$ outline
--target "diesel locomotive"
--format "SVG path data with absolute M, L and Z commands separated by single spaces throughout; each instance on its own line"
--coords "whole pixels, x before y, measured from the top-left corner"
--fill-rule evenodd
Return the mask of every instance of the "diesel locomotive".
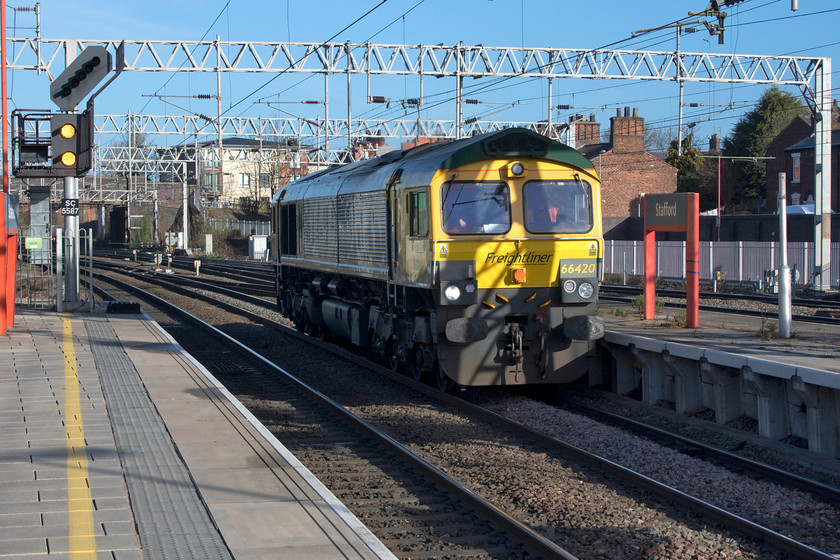
M 469 386 L 569 383 L 585 374 L 593 361 L 595 341 L 604 334 L 603 322 L 596 315 L 603 252 L 599 178 L 591 162 L 568 146 L 528 130 L 515 128 L 444 143 L 431 143 L 316 172 L 290 183 L 272 198 L 272 241 L 278 308 L 304 331 L 317 336 L 336 337 L 385 357 L 393 368 L 445 390 L 452 383 Z

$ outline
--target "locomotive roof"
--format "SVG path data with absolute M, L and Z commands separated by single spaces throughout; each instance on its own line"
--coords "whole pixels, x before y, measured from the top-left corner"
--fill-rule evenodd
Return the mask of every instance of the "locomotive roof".
M 362 183 L 384 185 L 398 168 L 402 170 L 399 183 L 410 187 L 430 184 L 435 174 L 440 170 L 449 170 L 474 162 L 489 159 L 503 159 L 532 158 L 553 161 L 582 170 L 593 169 L 593 164 L 573 148 L 524 128 L 511 128 L 450 142 L 432 143 L 404 150 L 396 150 L 375 158 L 363 160 L 342 166 L 334 166 L 301 178 L 289 184 L 286 188 L 310 187 L 328 182 L 335 188 L 338 182 L 343 193 L 347 189 L 354 190 L 353 185 L 363 189 Z

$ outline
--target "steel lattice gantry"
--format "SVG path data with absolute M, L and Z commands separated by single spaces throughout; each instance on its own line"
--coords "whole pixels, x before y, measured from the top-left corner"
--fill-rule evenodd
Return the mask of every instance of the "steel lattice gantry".
M 396 45 L 361 43 L 296 43 L 208 41 L 110 41 L 10 38 L 8 69 L 46 71 L 51 78 L 63 70 L 65 49 L 103 44 L 113 54 L 121 44 L 125 54 L 125 71 L 178 72 L 303 73 L 342 74 L 348 75 L 348 94 L 351 74 L 380 75 L 416 75 L 420 77 L 457 77 L 455 135 L 462 135 L 461 105 L 462 79 L 480 77 L 605 79 L 788 85 L 800 88 L 815 117 L 815 171 L 817 199 L 815 285 L 824 292 L 829 289 L 827 269 L 830 265 L 831 89 L 831 60 L 818 57 L 772 56 L 628 50 L 499 47 L 457 45 Z M 346 126 L 348 141 L 352 138 L 353 125 Z M 348 95 L 348 124 L 352 122 Z M 331 123 L 326 113 L 323 121 Z
M 381 75 L 406 75 L 488 77 L 603 78 L 618 79 L 706 81 L 732 83 L 769 83 L 808 87 L 824 59 L 811 57 L 767 56 L 651 51 L 546 48 L 522 48 L 455 45 L 400 45 L 336 43 L 307 43 L 148 41 L 106 41 L 31 39 L 11 38 L 13 56 L 8 62 L 10 69 L 44 70 L 55 76 L 61 68 L 64 50 L 69 42 L 82 48 L 91 45 L 104 45 L 112 52 L 122 43 L 125 48 L 125 71 L 323 73 L 346 73 Z

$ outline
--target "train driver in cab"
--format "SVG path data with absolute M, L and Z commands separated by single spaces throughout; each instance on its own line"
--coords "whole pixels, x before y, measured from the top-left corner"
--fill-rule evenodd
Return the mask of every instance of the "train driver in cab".
M 533 185 L 526 185 L 525 194 L 525 204 L 526 230 L 537 233 L 545 233 L 566 230 L 569 226 L 563 206 L 555 195 L 558 189 L 549 185 L 539 184 Z
M 449 233 L 458 233 L 465 232 L 468 225 L 465 217 L 451 210 L 445 214 L 447 214 L 444 230 Z

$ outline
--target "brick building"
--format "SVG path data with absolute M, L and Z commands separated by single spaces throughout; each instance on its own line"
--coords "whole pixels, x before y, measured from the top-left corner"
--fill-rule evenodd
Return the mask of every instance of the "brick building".
M 781 171 L 786 173 L 787 204 L 812 202 L 816 196 L 814 192 L 815 180 L 814 128 L 809 116 L 797 116 L 768 146 L 766 155 L 773 158 L 766 161 L 766 213 L 775 213 L 777 209 L 778 183 L 778 175 Z M 832 169 L 830 202 L 833 211 L 840 211 L 840 108 L 835 99 L 832 104 L 832 121 L 831 161 Z
M 587 122 L 580 116 L 573 118 L 575 133 L 572 145 L 593 162 L 601 178 L 602 213 L 605 218 L 623 218 L 639 216 L 641 195 L 655 193 L 660 194 L 677 192 L 677 169 L 664 162 L 664 154 L 655 154 L 645 151 L 644 138 L 644 119 L 638 116 L 638 110 L 625 108 L 623 116 L 618 108 L 617 114 L 610 119 L 610 133 L 609 142 L 600 142 L 600 125 L 591 114 Z

